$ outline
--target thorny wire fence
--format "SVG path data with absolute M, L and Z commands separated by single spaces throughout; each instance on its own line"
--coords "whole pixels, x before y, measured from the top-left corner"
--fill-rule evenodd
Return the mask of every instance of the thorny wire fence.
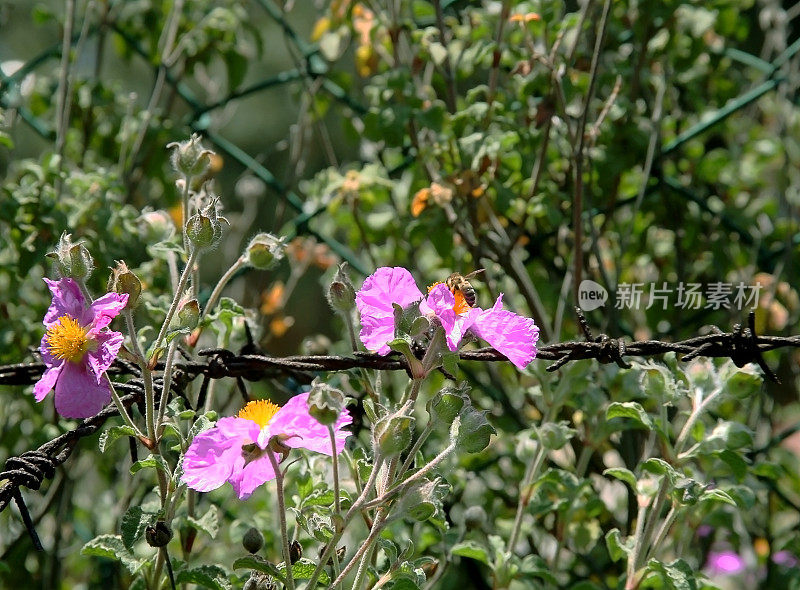
M 788 347 L 800 348 L 800 336 L 760 336 L 756 334 L 754 312 L 749 314 L 747 327 L 737 323 L 729 334 L 714 328 L 712 333 L 673 343 L 654 340 L 626 342 L 621 338 L 611 338 L 603 333 L 595 337 L 580 309 L 575 309 L 586 340 L 555 343 L 541 346 L 538 350 L 536 359 L 555 361 L 546 369 L 553 372 L 571 361 L 595 359 L 601 363 L 615 363 L 622 368 L 630 368 L 624 357 L 649 357 L 671 352 L 681 355 L 684 362 L 700 356 L 729 358 L 740 368 L 751 362 L 758 364 L 768 379 L 779 381 L 762 357 L 762 352 Z M 358 352 L 351 356 L 293 356 L 280 358 L 257 354 L 238 354 L 225 349 L 209 349 L 198 352 L 208 360 L 177 363 L 171 393 L 180 396 L 191 407 L 183 392 L 187 384 L 199 376 L 203 378 L 196 406 L 201 408 L 211 379 L 234 378 L 246 402 L 250 400 L 243 380 L 253 381 L 281 376 L 291 376 L 305 383 L 310 382 L 315 373 L 334 372 L 357 368 L 381 370 L 404 370 L 410 374 L 410 368 L 405 358 L 395 353 L 385 356 Z M 43 550 L 32 519 L 21 494 L 20 487 L 38 490 L 44 480 L 53 478 L 57 467 L 67 460 L 81 439 L 97 432 L 109 418 L 119 415 L 113 404 L 90 418 L 84 420 L 81 425 L 56 437 L 38 448 L 7 459 L 0 478 L 0 513 L 14 500 L 17 505 L 27 531 L 36 549 Z M 126 407 L 143 402 L 144 391 L 137 366 L 118 359 L 109 371 L 115 374 L 133 376 L 128 382 L 114 384 L 116 388 L 126 394 L 120 399 Z M 30 385 L 41 377 L 44 367 L 42 363 L 24 363 L 0 367 L 0 385 Z M 461 352 L 460 359 L 469 361 L 492 362 L 508 360 L 491 347 Z M 798 424 L 775 436 L 768 446 L 757 452 L 764 452 L 800 428 Z M 135 461 L 136 449 L 134 437 L 129 437 L 131 454 Z M 425 350 L 420 347 L 413 352 L 421 359 Z M 788 498 L 780 494 L 789 505 L 795 506 Z M 156 386 L 163 386 L 163 381 L 157 380 Z
M 104 26 L 120 37 L 133 52 L 155 66 L 157 79 L 162 79 L 193 110 L 186 123 L 187 129 L 200 132 L 220 150 L 261 180 L 298 214 L 290 222 L 289 237 L 311 235 L 325 244 L 360 273 L 369 274 L 351 250 L 333 238 L 314 231 L 309 222 L 326 209 L 324 205 L 310 212 L 305 210 L 302 199 L 284 184 L 265 166 L 225 137 L 209 129 L 209 113 L 239 99 L 286 84 L 317 80 L 320 88 L 341 104 L 358 114 L 365 114 L 368 109 L 327 76 L 329 68 L 316 46 L 306 43 L 290 25 L 282 11 L 268 0 L 254 0 L 281 28 L 301 57 L 296 67 L 232 92 L 221 100 L 206 105 L 156 56 L 149 55 L 130 35 L 113 21 L 93 26 L 67 37 L 73 45 L 83 36 L 96 35 Z M 683 355 L 683 361 L 699 356 L 731 358 L 738 367 L 755 361 L 770 379 L 777 379 L 764 361 L 761 352 L 784 347 L 800 347 L 800 336 L 776 337 L 756 335 L 751 314 L 748 329 L 737 325 L 731 333 L 718 332 L 678 342 L 644 341 L 629 343 L 603 335 L 594 338 L 580 312 L 579 320 L 587 341 L 556 343 L 540 347 L 537 358 L 555 361 L 547 370 L 555 370 L 572 360 L 592 359 L 626 366 L 624 356 L 655 356 L 671 351 Z M 352 357 L 324 356 L 299 356 L 276 358 L 259 355 L 238 355 L 226 350 L 203 351 L 209 360 L 205 363 L 190 362 L 180 365 L 181 378 L 174 381 L 173 386 L 181 396 L 180 386 L 202 374 L 201 396 L 211 379 L 234 377 L 245 397 L 244 379 L 254 380 L 277 375 L 309 376 L 313 372 L 338 371 L 361 367 L 383 370 L 409 370 L 402 357 L 358 354 Z M 0 480 L 0 512 L 14 499 L 36 549 L 42 548 L 19 488 L 24 486 L 37 491 L 45 478 L 52 478 L 56 467 L 66 461 L 81 438 L 96 433 L 107 419 L 117 414 L 116 408 L 109 407 L 76 428 L 57 437 L 35 450 L 8 459 Z M 779 71 L 800 51 L 800 38 L 770 62 L 734 48 L 724 49 L 727 57 L 761 73 L 763 81 L 657 149 L 656 160 L 674 152 L 684 144 L 778 87 L 784 80 Z M 13 110 L 40 136 L 49 140 L 57 139 L 55 132 L 23 105 L 15 104 L 9 97 L 27 75 L 51 59 L 62 58 L 63 45 L 56 44 L 28 61 L 12 75 L 7 76 L 0 69 L 0 107 Z M 761 243 L 723 211 L 713 211 L 704 200 L 673 178 L 657 176 L 657 183 L 648 186 L 646 195 L 662 188 L 701 207 L 705 212 L 719 218 L 724 227 L 758 249 L 758 262 L 776 258 L 782 252 L 766 252 Z M 42 364 L 32 363 L 0 367 L 0 385 L 32 384 L 42 373 Z M 117 386 L 127 394 L 122 398 L 126 407 L 142 401 L 143 390 L 135 378 Z M 461 359 L 488 362 L 506 360 L 492 348 L 461 353 Z M 593 209 L 581 212 L 582 223 L 597 214 L 639 202 L 639 195 L 618 199 L 610 210 Z M 395 175 L 416 160 L 409 144 L 404 162 L 388 173 Z M 112 370 L 118 374 L 136 374 L 137 368 L 118 361 Z M 456 0 L 443 0 L 440 7 L 447 10 Z M 540 241 L 554 237 L 552 233 L 539 236 Z
M 326 209 L 326 204 L 307 212 L 301 198 L 274 175 L 269 169 L 228 139 L 209 128 L 210 122 L 209 112 L 222 108 L 232 102 L 257 93 L 292 83 L 318 82 L 318 87 L 344 106 L 360 116 L 369 110 L 327 75 L 330 68 L 316 45 L 305 42 L 287 20 L 284 12 L 269 0 L 252 0 L 276 22 L 299 55 L 295 68 L 287 70 L 230 93 L 222 99 L 209 104 L 204 103 L 156 56 L 151 55 L 126 31 L 113 20 L 89 27 L 70 36 L 71 45 L 106 28 L 116 34 L 134 52 L 149 64 L 154 64 L 157 80 L 161 77 L 192 110 L 185 125 L 188 130 L 200 132 L 222 152 L 261 180 L 298 214 L 289 223 L 289 239 L 298 235 L 309 235 L 324 243 L 362 275 L 369 274 L 357 257 L 349 248 L 331 236 L 320 234 L 311 227 L 311 221 Z M 786 81 L 781 71 L 800 51 L 799 38 L 770 62 L 738 49 L 728 47 L 723 51 L 726 57 L 758 72 L 763 76 L 762 81 L 710 115 L 701 120 L 664 145 L 658 146 L 653 163 L 671 154 L 687 142 L 708 130 L 776 88 Z M 765 263 L 780 256 L 790 245 L 771 252 L 745 228 L 727 215 L 725 211 L 714 211 L 706 201 L 676 179 L 662 175 L 659 165 L 650 165 L 656 181 L 647 187 L 645 194 L 664 190 L 698 206 L 706 213 L 718 218 L 725 229 L 738 235 L 743 242 L 758 248 L 758 263 Z M 7 76 L 0 69 L 0 107 L 13 109 L 39 135 L 48 140 L 57 139 L 54 131 L 23 105 L 12 104 L 8 96 L 29 73 L 50 60 L 62 57 L 62 44 L 56 44 L 31 59 L 11 75 Z M 581 212 L 582 224 L 599 213 L 607 214 L 620 207 L 631 205 L 637 207 L 643 195 L 634 194 L 617 200 L 612 206 L 603 211 L 595 208 Z M 413 147 L 409 144 L 405 150 L 405 159 L 388 173 L 395 176 L 415 161 Z M 557 232 L 549 232 L 536 237 L 536 243 L 553 238 Z M 441 0 L 442 11 L 449 8 L 458 0 Z

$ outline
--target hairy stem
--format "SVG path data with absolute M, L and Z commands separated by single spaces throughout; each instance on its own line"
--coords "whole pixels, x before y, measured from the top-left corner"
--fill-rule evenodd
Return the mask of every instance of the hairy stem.
M 171 322 L 178 305 L 182 297 L 183 291 L 185 290 L 188 279 L 191 274 L 191 270 L 197 260 L 198 252 L 197 248 L 192 248 L 186 266 L 183 271 L 178 282 L 177 288 L 171 304 L 158 335 L 154 343 L 154 349 L 158 347 L 161 343 Z
M 269 449 L 267 449 L 267 455 L 272 465 L 276 478 L 278 512 L 282 544 L 283 557 L 286 568 L 286 588 L 289 590 L 295 590 L 290 554 L 289 539 L 287 531 L 286 516 L 283 483 L 284 485 L 284 477 L 274 453 Z

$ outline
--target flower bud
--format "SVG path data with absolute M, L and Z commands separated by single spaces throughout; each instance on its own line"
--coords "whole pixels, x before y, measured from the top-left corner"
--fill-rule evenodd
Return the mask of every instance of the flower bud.
M 434 516 L 441 506 L 441 496 L 445 488 L 450 486 L 442 486 L 442 482 L 439 477 L 434 480 L 423 479 L 417 482 L 404 492 L 398 502 L 397 514 L 416 521 L 423 522 Z
M 243 547 L 250 553 L 253 554 L 257 553 L 264 545 L 264 538 L 261 532 L 254 527 L 250 527 L 246 532 L 242 540 Z
M 199 305 L 196 299 L 190 299 L 182 304 L 177 311 L 177 328 L 183 330 L 188 330 L 190 331 L 197 327 L 200 317 L 200 310 Z
M 61 235 L 55 252 L 48 253 L 47 256 L 55 260 L 56 266 L 62 277 L 69 277 L 79 280 L 88 278 L 94 267 L 93 258 L 82 242 L 76 243 L 72 243 L 71 234 L 64 232 Z
M 339 416 L 345 405 L 345 397 L 343 392 L 320 381 L 319 378 L 315 378 L 312 384 L 308 399 L 309 414 L 321 424 L 326 426 L 335 424 Z
M 148 244 L 152 244 L 168 240 L 175 234 L 175 224 L 170 216 L 166 211 L 159 210 L 145 212 L 138 218 L 139 226 L 139 232 L 144 242 Z
M 382 419 L 375 425 L 374 434 L 375 443 L 382 456 L 387 457 L 392 457 L 399 454 L 407 448 L 411 441 L 413 426 L 415 421 L 414 417 L 396 414 L 393 414 Z
M 180 142 L 172 142 L 167 145 L 167 148 L 172 148 L 171 163 L 174 169 L 183 176 L 188 178 L 200 176 L 207 171 L 211 163 L 211 158 L 214 154 L 213 151 L 205 149 L 198 134 L 193 134 L 190 139 Z
M 168 527 L 164 521 L 157 521 L 155 526 L 147 526 L 145 530 L 145 538 L 148 544 L 153 547 L 162 547 L 168 544 L 173 535 L 172 530 Z
M 220 240 L 222 233 L 221 221 L 227 221 L 225 218 L 218 215 L 218 199 L 214 198 L 210 204 L 201 211 L 191 216 L 185 225 L 185 229 L 186 235 L 192 246 L 198 249 L 204 249 L 212 247 Z
M 267 270 L 275 266 L 284 256 L 285 246 L 283 240 L 268 233 L 259 233 L 249 243 L 245 251 L 245 255 L 248 263 L 255 268 L 262 270 Z
M 486 522 L 487 518 L 487 514 L 485 510 L 482 506 L 475 505 L 467 507 L 463 514 L 463 518 L 464 524 L 468 530 L 471 529 L 481 529 Z
M 141 280 L 131 271 L 123 261 L 117 261 L 117 266 L 112 269 L 112 273 L 109 278 L 107 290 L 110 292 L 114 292 L 128 295 L 128 300 L 124 309 L 131 309 L 135 308 L 142 290 Z
M 351 312 L 355 305 L 355 291 L 353 286 L 346 271 L 347 263 L 343 262 L 338 268 L 329 287 L 327 297 L 329 303 L 333 310 L 345 313 Z

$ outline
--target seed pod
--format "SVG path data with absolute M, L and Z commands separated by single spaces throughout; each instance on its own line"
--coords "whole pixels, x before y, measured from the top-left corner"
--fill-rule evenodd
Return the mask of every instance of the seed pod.
M 148 544 L 153 547 L 162 547 L 167 545 L 173 536 L 172 530 L 168 527 L 164 521 L 157 521 L 155 526 L 147 526 L 145 530 L 145 538 Z
M 250 553 L 253 554 L 257 553 L 264 545 L 264 538 L 261 532 L 254 527 L 250 527 L 246 532 L 242 540 L 243 547 Z

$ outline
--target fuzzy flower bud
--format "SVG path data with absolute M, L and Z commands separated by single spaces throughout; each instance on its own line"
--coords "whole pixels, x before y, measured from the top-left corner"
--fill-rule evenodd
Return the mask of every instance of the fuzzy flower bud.
M 245 251 L 245 255 L 249 264 L 255 268 L 262 270 L 267 270 L 275 266 L 284 256 L 285 246 L 283 240 L 268 233 L 259 233 L 249 243 Z
M 114 292 L 128 295 L 128 299 L 125 309 L 131 309 L 135 308 L 142 290 L 141 280 L 131 271 L 123 261 L 117 261 L 117 266 L 113 269 L 109 278 L 107 290 L 110 292 Z
M 309 414 L 321 424 L 328 426 L 335 424 L 339 416 L 345 405 L 345 397 L 342 391 L 330 386 L 316 378 L 313 382 L 308 398 Z
M 169 143 L 166 148 L 172 148 L 171 163 L 174 169 L 183 176 L 189 178 L 203 175 L 208 169 L 211 163 L 211 157 L 215 155 L 213 151 L 205 149 L 198 134 L 193 134 L 189 140 Z
M 344 313 L 350 312 L 355 306 L 355 290 L 351 282 L 347 273 L 347 263 L 343 262 L 338 268 L 329 287 L 327 295 L 328 302 L 334 311 L 338 311 Z
M 148 544 L 153 547 L 162 547 L 168 544 L 173 535 L 172 530 L 168 527 L 164 521 L 157 521 L 155 525 L 146 527 L 145 532 L 145 538 Z
M 140 235 L 146 243 L 151 244 L 167 240 L 175 234 L 175 225 L 167 212 L 162 210 L 144 212 L 138 219 Z
M 197 327 L 200 316 L 200 310 L 199 305 L 196 299 L 190 299 L 181 305 L 177 312 L 177 327 L 182 330 L 188 330 L 190 331 Z
M 218 199 L 213 199 L 211 203 L 201 211 L 191 216 L 186 223 L 185 228 L 186 235 L 190 242 L 195 248 L 204 249 L 212 247 L 220 240 L 222 233 L 221 221 L 228 221 L 225 218 L 218 215 Z
M 82 280 L 88 278 L 94 268 L 94 264 L 92 256 L 82 242 L 72 243 L 71 234 L 64 232 L 60 237 L 56 251 L 47 254 L 48 257 L 54 259 L 57 268 L 62 277 L 69 277 L 78 280 Z
M 242 541 L 243 546 L 249 553 L 254 554 L 258 552 L 264 545 L 264 538 L 261 532 L 253 526 L 246 531 Z
M 411 441 L 413 428 L 415 420 L 413 417 L 399 414 L 392 414 L 382 419 L 375 425 L 374 434 L 375 442 L 382 456 L 387 457 L 392 457 L 398 455 L 408 447 Z

